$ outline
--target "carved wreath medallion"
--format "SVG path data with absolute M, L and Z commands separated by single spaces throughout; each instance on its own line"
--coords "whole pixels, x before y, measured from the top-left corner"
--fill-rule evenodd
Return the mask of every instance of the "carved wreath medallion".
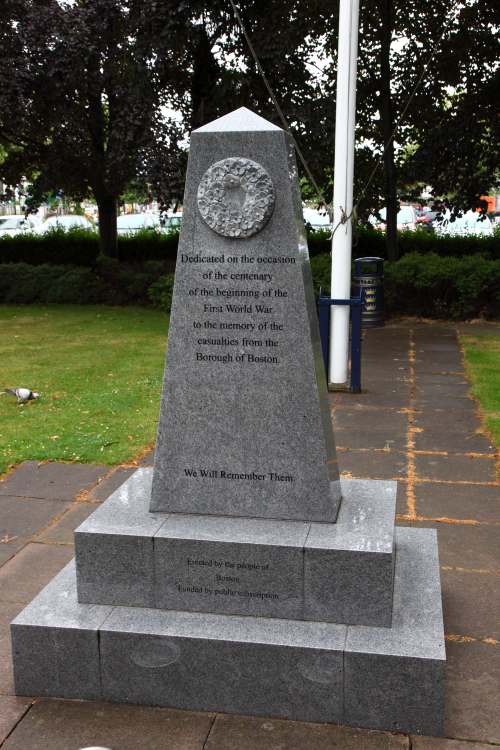
M 198 208 L 203 219 L 212 230 L 223 236 L 237 238 L 247 238 L 259 232 L 267 223 L 274 210 L 275 194 L 273 183 L 267 171 L 258 163 L 248 159 L 239 157 L 230 157 L 214 163 L 204 174 L 199 184 L 197 196 Z

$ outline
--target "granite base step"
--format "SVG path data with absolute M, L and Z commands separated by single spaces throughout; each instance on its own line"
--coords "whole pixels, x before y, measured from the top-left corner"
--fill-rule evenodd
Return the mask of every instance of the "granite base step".
M 394 556 L 394 530 L 396 482 L 369 480 L 342 480 L 343 500 L 336 523 L 308 523 L 299 521 L 156 513 L 149 513 L 152 469 L 139 469 L 75 531 L 78 601 L 89 603 L 310 620 L 389 627 L 391 623 Z
M 20 695 L 91 699 L 189 709 L 284 717 L 298 720 L 341 723 L 361 727 L 435 735 L 442 734 L 445 655 L 436 531 L 428 529 L 397 528 L 392 628 L 338 625 L 333 623 L 85 604 L 77 602 L 75 567 L 71 562 L 11 624 L 16 694 Z

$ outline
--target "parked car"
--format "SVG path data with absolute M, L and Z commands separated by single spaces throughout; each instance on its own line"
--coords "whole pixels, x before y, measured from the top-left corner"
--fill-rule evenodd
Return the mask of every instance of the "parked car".
M 314 231 L 325 230 L 332 230 L 332 225 L 327 209 L 319 210 L 303 207 L 303 215 L 306 226 Z
M 178 212 L 168 212 L 161 220 L 161 229 L 162 233 L 167 233 L 175 232 L 179 231 L 182 223 L 182 211 Z
M 491 236 L 493 233 L 493 226 L 491 221 L 488 216 L 480 214 L 476 211 L 470 210 L 466 212 L 461 216 L 453 218 L 449 209 L 447 209 L 440 220 L 435 222 L 434 229 L 438 235 L 447 236 L 463 236 L 467 235 L 484 236 Z
M 417 225 L 417 210 L 412 206 L 401 206 L 397 216 L 397 229 L 400 231 L 412 231 L 416 229 Z M 370 215 L 368 221 L 376 228 L 382 231 L 385 231 L 386 223 L 386 208 L 383 208 L 378 212 L 379 216 Z
M 433 210 L 427 207 L 421 209 L 417 209 L 417 216 L 416 220 L 418 228 L 421 228 L 429 230 L 433 230 L 433 226 L 435 221 L 439 214 L 439 212 Z
M 159 231 L 160 225 L 160 219 L 158 214 L 150 213 L 138 213 L 136 214 L 123 214 L 117 218 L 117 229 L 118 235 L 132 235 L 137 233 L 146 229 Z
M 27 218 L 22 215 L 5 215 L 0 217 L 0 237 L 4 236 L 8 236 L 12 237 L 33 232 L 35 228 L 35 224 L 29 217 Z
M 35 231 L 39 234 L 46 234 L 47 232 L 60 230 L 67 231 L 74 229 L 79 229 L 91 231 L 95 231 L 92 224 L 86 217 L 79 215 L 60 215 L 50 217 L 37 227 Z

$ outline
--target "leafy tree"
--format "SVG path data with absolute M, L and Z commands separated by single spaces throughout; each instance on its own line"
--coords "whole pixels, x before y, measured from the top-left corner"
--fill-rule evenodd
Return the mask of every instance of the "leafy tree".
M 500 22 L 500 8 L 470 1 L 461 5 L 460 10 L 440 44 L 440 54 L 436 56 L 431 77 L 424 90 L 431 99 L 427 120 L 424 124 L 415 116 L 411 123 L 411 136 L 418 145 L 404 166 L 403 175 L 409 180 L 432 186 L 435 199 L 457 209 L 480 208 L 485 212 L 486 206 L 479 196 L 500 187 L 500 172 L 498 164 L 498 155 L 500 148 L 500 120 L 498 116 L 498 106 L 500 86 L 500 66 L 498 62 L 498 29 Z
M 25 174 L 33 178 L 30 201 L 35 206 L 47 191 L 56 188 L 78 200 L 91 193 L 97 202 L 102 253 L 116 255 L 116 214 L 118 197 L 132 180 L 148 178 L 165 203 L 178 186 L 181 176 L 177 140 L 183 132 L 173 119 L 165 117 L 162 110 L 178 71 L 177 52 L 182 54 L 186 23 L 181 3 L 164 1 L 158 11 L 155 0 L 79 0 L 73 3 L 51 0 L 6 0 L 3 9 L 0 42 L 4 51 L 4 61 L 0 71 L 0 141 L 10 146 L 7 157 L 1 166 L 1 176 L 7 184 L 17 184 Z
M 0 31 L 4 62 L 0 70 L 0 142 L 9 145 L 8 157 L 0 167 L 0 176 L 9 184 L 17 184 L 25 175 L 33 179 L 28 204 L 35 207 L 49 190 L 60 190 L 77 201 L 91 194 L 97 202 L 102 252 L 115 255 L 117 199 L 130 187 L 150 190 L 165 205 L 182 193 L 186 153 L 178 144 L 186 132 L 244 103 L 275 119 L 275 113 L 227 2 L 216 0 L 212 3 L 136 0 L 5 0 Z M 313 41 L 303 41 L 309 26 L 318 35 L 326 16 L 318 0 L 308 3 L 306 12 L 298 0 L 270 4 L 254 0 L 245 5 L 245 17 L 264 63 L 272 73 L 288 114 L 299 124 L 305 137 L 321 136 L 319 108 L 332 109 L 332 102 L 311 108 L 314 90 L 302 61 L 304 51 Z
M 443 0 L 431 3 L 421 0 L 411 4 L 397 0 L 363 0 L 361 10 L 358 76 L 358 139 L 370 143 L 374 149 L 358 147 L 356 188 L 359 195 L 376 158 L 383 154 L 383 164 L 361 206 L 366 210 L 385 205 L 387 209 L 387 254 L 392 260 L 398 256 L 396 222 L 399 196 L 416 197 L 427 184 L 432 186 L 436 200 L 448 198 L 458 209 L 479 205 L 479 196 L 498 184 L 498 118 L 495 113 L 495 93 L 500 87 L 500 70 L 496 61 L 498 53 L 496 34 L 500 18 L 492 6 L 475 0 L 463 0 L 456 10 Z
M 116 248 L 116 205 L 119 196 L 129 189 L 153 192 L 164 205 L 182 195 L 187 131 L 244 104 L 281 125 L 267 90 L 227 0 L 5 0 L 0 36 L 5 61 L 0 70 L 0 142 L 9 147 L 0 177 L 14 185 L 24 175 L 34 176 L 32 202 L 36 202 L 48 189 L 60 189 L 78 200 L 91 192 L 98 203 L 102 250 L 112 255 Z M 490 188 L 494 179 L 494 154 L 498 122 L 493 114 L 494 83 L 494 11 L 475 0 L 463 0 L 455 19 L 450 23 L 451 10 L 446 0 L 418 0 L 410 6 L 400 0 L 362 0 L 361 10 L 355 193 L 362 215 L 383 205 L 388 208 L 388 257 L 397 257 L 396 217 L 399 197 L 408 185 L 431 184 L 440 198 L 454 191 L 454 200 L 465 205 Z M 327 199 L 332 195 L 337 25 L 337 8 L 318 0 L 239 0 L 240 13 L 267 76 L 305 156 Z M 423 77 L 392 143 L 391 137 L 422 70 Z M 367 179 L 383 153 L 383 164 L 366 188 Z M 304 192 L 315 194 L 303 178 Z

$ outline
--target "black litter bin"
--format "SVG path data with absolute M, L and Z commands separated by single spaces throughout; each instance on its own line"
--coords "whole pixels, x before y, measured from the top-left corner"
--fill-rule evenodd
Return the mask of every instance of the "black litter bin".
M 379 327 L 384 325 L 384 291 L 383 287 L 384 269 L 384 259 L 377 257 L 365 257 L 355 259 L 354 266 L 354 286 L 358 293 L 364 292 L 364 299 L 362 313 L 362 327 Z

